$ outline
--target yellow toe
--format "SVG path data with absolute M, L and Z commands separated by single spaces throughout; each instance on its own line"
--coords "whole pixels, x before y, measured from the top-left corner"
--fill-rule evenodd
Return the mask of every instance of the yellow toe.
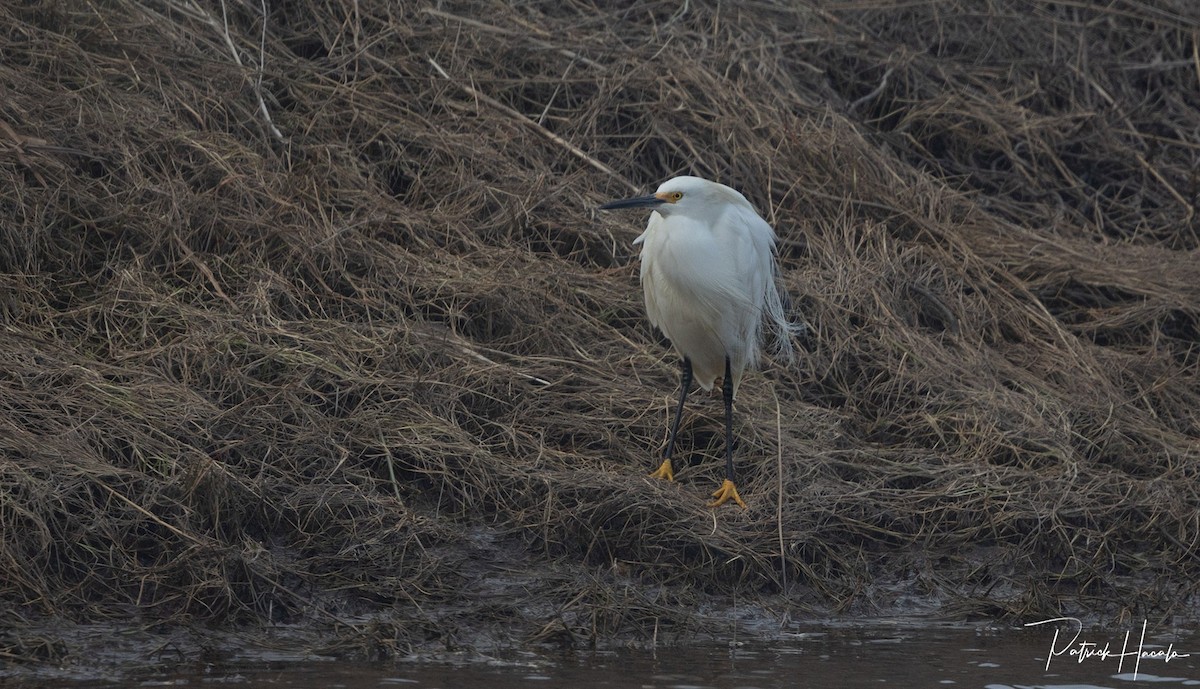
M 726 479 L 718 489 L 712 494 L 715 500 L 707 505 L 710 507 L 717 507 L 723 504 L 731 498 L 744 509 L 748 508 L 741 498 L 733 481 Z
M 662 463 L 659 468 L 650 474 L 651 477 L 663 479 L 670 481 L 674 481 L 672 464 L 670 459 L 665 459 Z

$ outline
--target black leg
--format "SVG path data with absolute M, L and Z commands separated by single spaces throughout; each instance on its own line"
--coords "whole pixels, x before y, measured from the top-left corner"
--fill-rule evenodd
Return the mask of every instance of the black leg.
M 689 359 L 685 357 L 682 361 L 681 390 L 679 399 L 673 420 L 670 427 L 668 442 L 665 452 L 664 459 L 670 461 L 673 454 L 677 431 L 680 424 L 685 401 L 690 387 L 693 381 L 693 374 L 692 365 Z
M 722 389 L 725 406 L 726 473 L 726 477 L 720 488 L 713 493 L 714 501 L 709 503 L 709 507 L 717 507 L 732 499 L 745 510 L 747 506 L 738 494 L 734 479 L 732 413 L 734 387 L 730 359 L 726 356 L 725 363 L 725 372 Z
M 725 357 L 725 370 L 722 390 L 725 406 L 726 466 L 726 479 L 734 482 L 734 470 L 732 448 L 733 443 L 732 430 L 732 419 L 733 385 L 730 358 Z

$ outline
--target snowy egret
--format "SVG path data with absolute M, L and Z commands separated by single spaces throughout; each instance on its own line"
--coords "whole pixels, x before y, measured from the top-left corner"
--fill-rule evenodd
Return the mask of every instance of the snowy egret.
M 605 203 L 600 209 L 653 208 L 646 230 L 633 243 L 642 245 L 640 275 L 647 313 L 652 324 L 664 333 L 682 358 L 681 390 L 662 463 L 651 475 L 673 481 L 672 455 L 686 397 L 693 379 L 710 392 L 717 378 L 723 376 L 722 390 L 725 407 L 725 431 L 726 477 L 709 506 L 716 507 L 731 499 L 745 508 L 735 484 L 732 451 L 732 404 L 745 368 L 756 366 L 762 345 L 765 323 L 775 334 L 779 353 L 789 359 L 792 355 L 791 335 L 800 328 L 787 320 L 776 282 L 775 233 L 742 194 L 728 186 L 691 176 L 678 176 L 663 183 L 654 194 Z

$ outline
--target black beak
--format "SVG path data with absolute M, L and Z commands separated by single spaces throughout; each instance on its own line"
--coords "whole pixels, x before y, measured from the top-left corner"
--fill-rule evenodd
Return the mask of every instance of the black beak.
M 608 202 L 598 207 L 602 210 L 610 210 L 631 208 L 656 207 L 663 203 L 663 200 L 653 195 L 636 197 Z

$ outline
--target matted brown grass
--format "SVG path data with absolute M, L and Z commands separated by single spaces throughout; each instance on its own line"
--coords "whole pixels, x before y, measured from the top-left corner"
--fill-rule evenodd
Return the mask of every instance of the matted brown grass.
M 722 3 L 495 3 L 115 0 L 91 3 L 27 0 L 0 6 L 0 612 L 14 623 L 0 641 L 8 658 L 53 657 L 61 646 L 22 630 L 48 619 L 230 628 L 282 622 L 328 630 L 331 647 L 389 653 L 423 644 L 686 639 L 712 608 L 738 603 L 804 616 L 913 613 L 1024 619 L 1052 614 L 1195 619 L 1200 572 L 1200 276 L 1196 211 L 1200 149 L 1200 17 L 1189 0 L 1129 3 L 968 2 Z M 779 231 L 782 272 L 796 318 L 809 324 L 799 364 L 748 376 L 738 400 L 736 458 L 749 511 L 703 507 L 721 472 L 720 402 L 697 395 L 682 424 L 683 469 L 674 485 L 650 480 L 677 385 L 677 363 L 643 316 L 632 241 L 645 219 L 594 211 L 597 205 L 688 172 L 740 188 Z

